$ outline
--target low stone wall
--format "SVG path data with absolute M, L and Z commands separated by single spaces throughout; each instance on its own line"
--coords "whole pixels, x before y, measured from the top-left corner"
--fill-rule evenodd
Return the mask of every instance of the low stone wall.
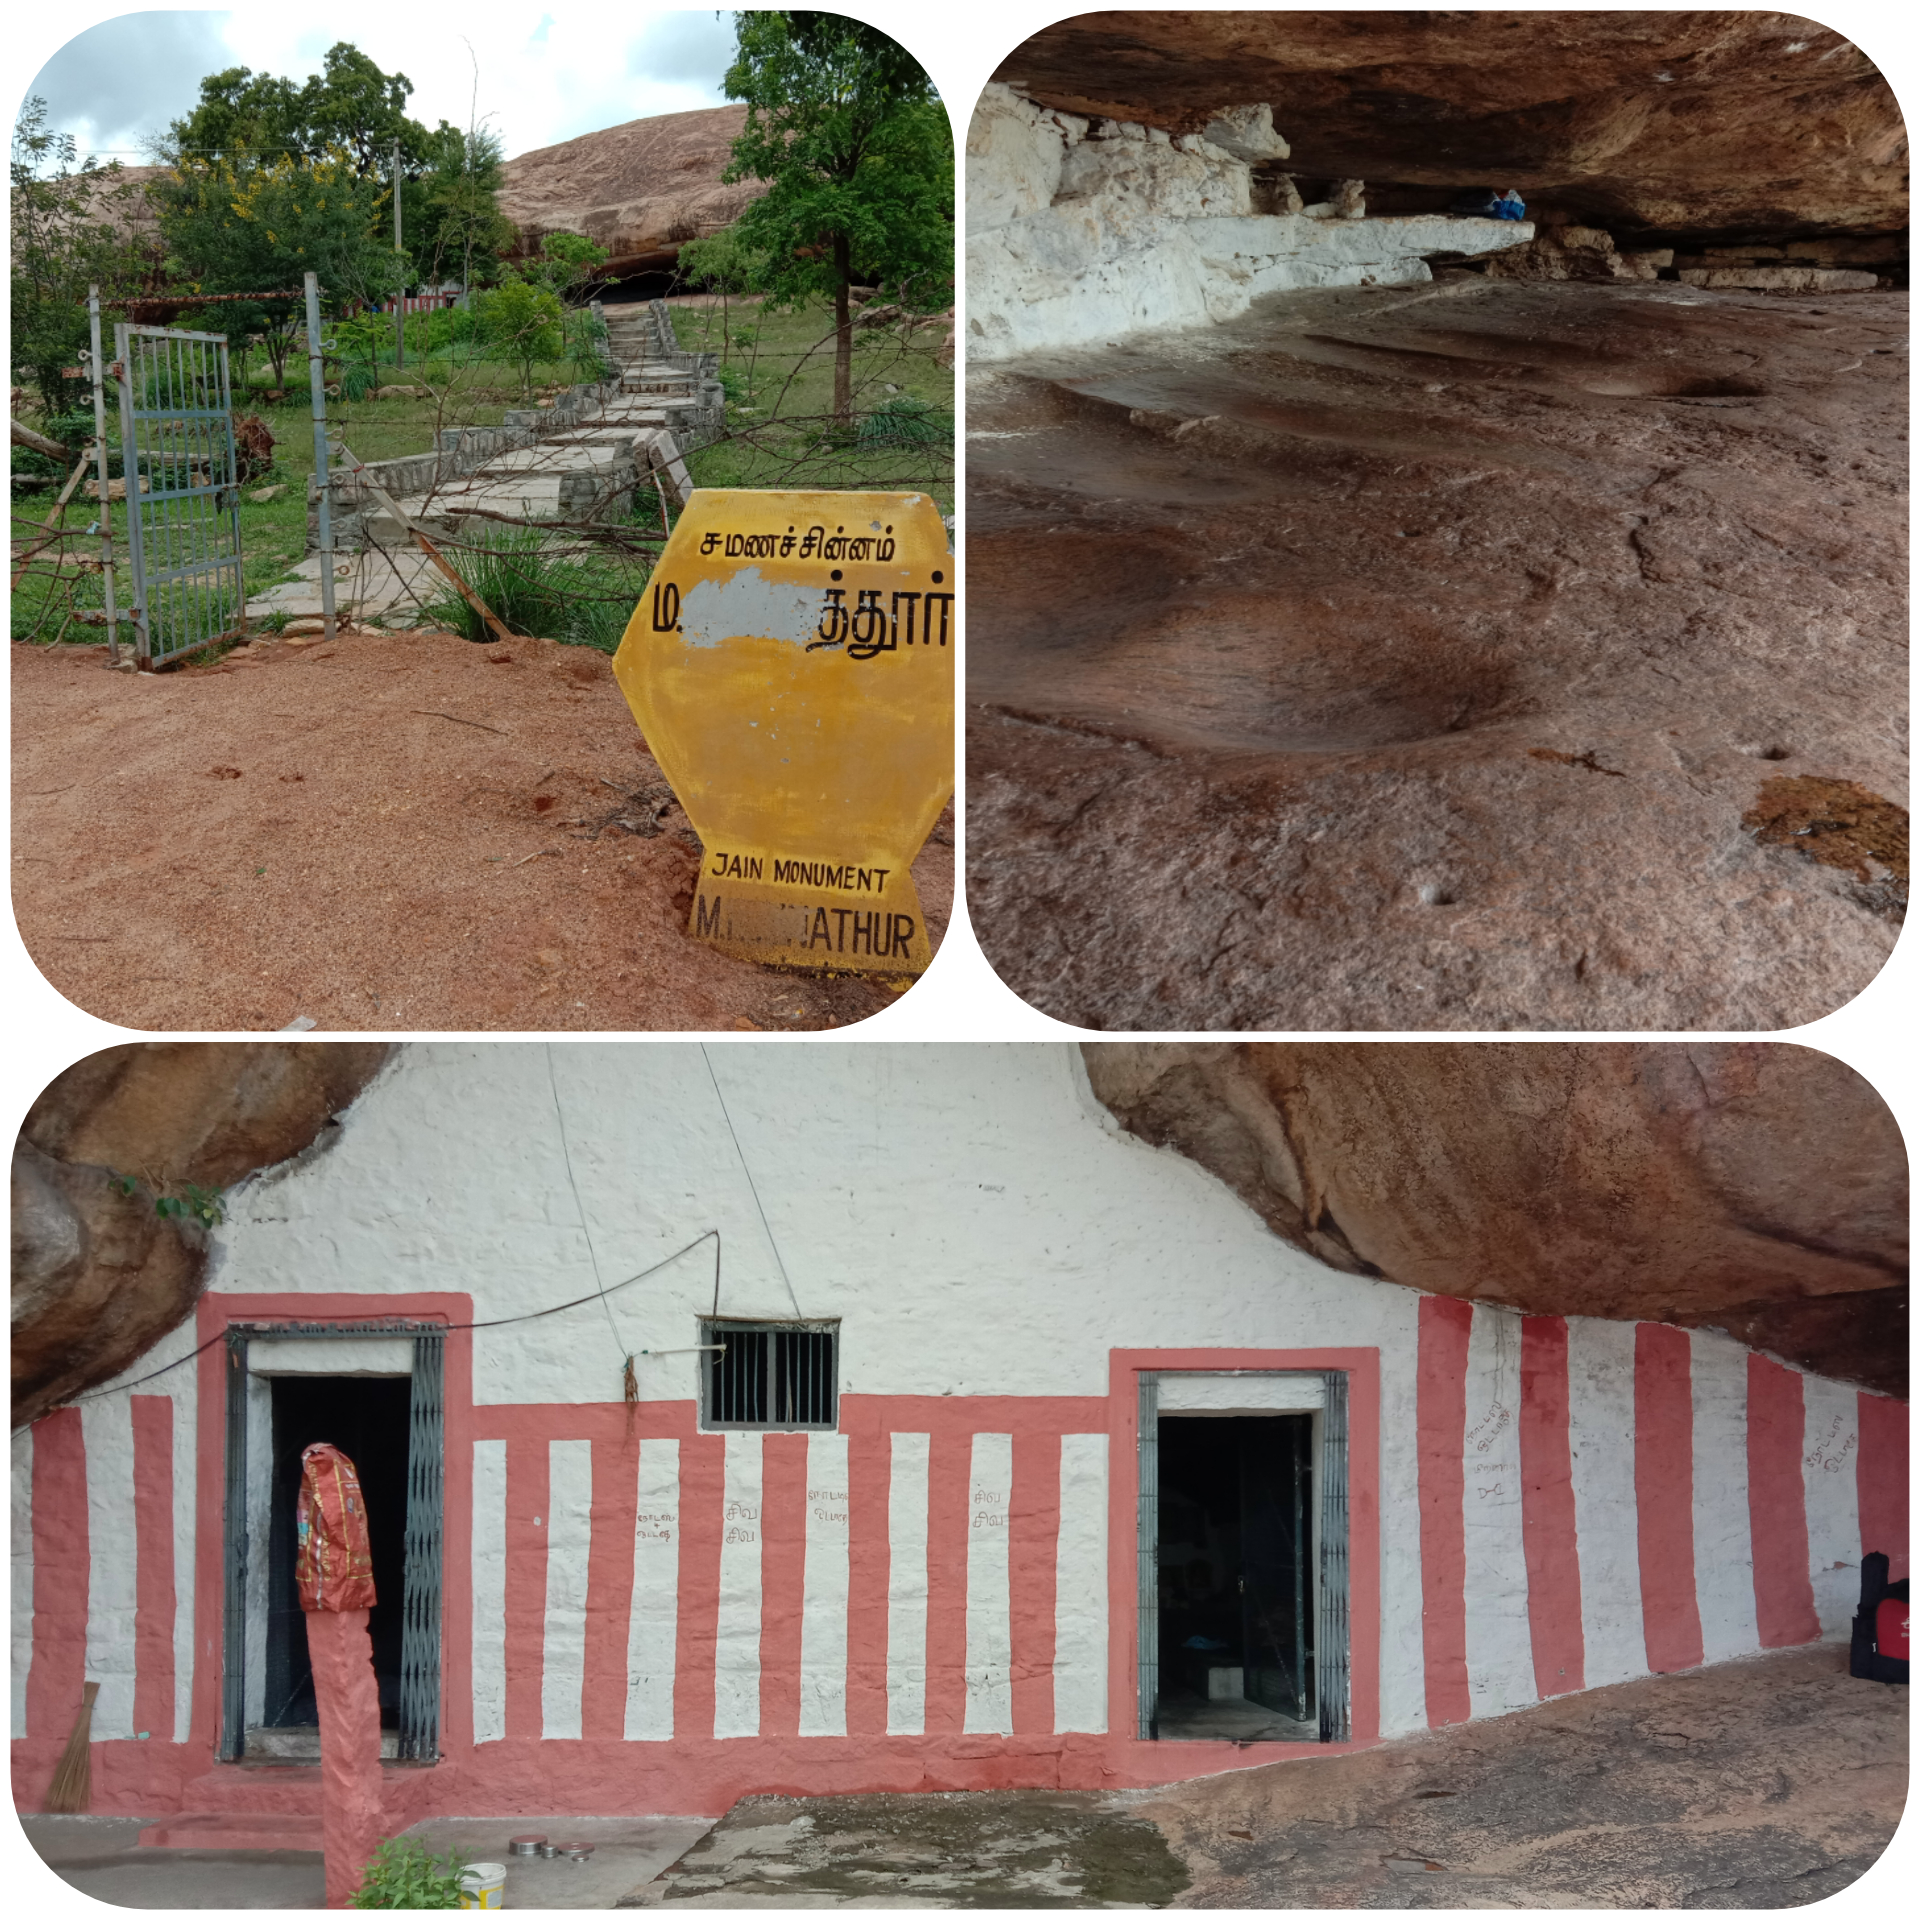
M 692 376 L 695 396 L 692 406 L 674 410 L 683 417 L 677 424 L 671 413 L 668 423 L 685 450 L 708 444 L 722 436 L 725 429 L 725 391 L 718 381 L 719 353 L 687 351 L 680 346 L 668 305 L 662 300 L 649 302 L 647 310 L 653 328 L 654 352 L 659 362 L 675 367 Z
M 968 137 L 968 346 L 974 361 L 1231 320 L 1262 295 L 1293 288 L 1419 283 L 1432 278 L 1425 255 L 1477 256 L 1531 241 L 1531 224 L 1439 215 L 1344 217 L 1325 202 L 1292 212 L 1255 211 L 1276 201 L 1264 174 L 1258 196 L 1250 148 L 1224 116 L 1209 128 L 1235 140 L 1236 151 L 1198 134 L 1172 138 L 1160 129 L 1042 110 L 997 82 L 982 94 Z M 1285 143 L 1266 126 L 1258 153 L 1285 157 Z
M 424 493 L 477 470 L 503 453 L 534 445 L 553 431 L 570 427 L 603 404 L 615 387 L 610 383 L 587 383 L 569 388 L 555 398 L 553 407 L 508 410 L 500 427 L 443 429 L 436 434 L 434 451 L 365 464 L 359 473 L 338 466 L 328 474 L 335 550 L 360 551 L 372 544 L 364 517 L 373 504 L 364 486 L 370 481 L 398 500 Z M 309 482 L 307 551 L 319 550 L 318 487 Z

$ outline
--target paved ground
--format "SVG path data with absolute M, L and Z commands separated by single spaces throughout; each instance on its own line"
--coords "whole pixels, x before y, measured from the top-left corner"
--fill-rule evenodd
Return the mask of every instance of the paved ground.
M 1293 1760 L 1144 1793 L 936 1794 L 745 1800 L 673 1867 L 622 1903 L 639 1906 L 1174 1906 L 1220 1908 L 1772 1908 L 1810 1904 L 1857 1880 L 1887 1847 L 1906 1801 L 1907 1693 L 1846 1677 L 1841 1651 L 1824 1646 L 1593 1691 L 1510 1716 L 1391 1743 L 1359 1755 Z
M 137 1846 L 138 1832 L 150 1822 L 135 1818 L 29 1815 L 21 1821 L 36 1852 L 67 1884 L 105 1904 L 142 1909 L 305 1909 L 324 1905 L 324 1871 L 319 1852 L 175 1849 Z M 604 1909 L 662 1870 L 712 1825 L 702 1817 L 633 1818 L 509 1819 L 444 1819 L 421 1822 L 406 1831 L 438 1855 L 457 1845 L 470 1860 L 496 1861 L 508 1867 L 505 1905 L 526 1910 Z M 508 1858 L 507 1839 L 531 1831 L 545 1832 L 552 1841 L 591 1840 L 596 1851 L 589 1863 Z
M 439 1856 L 456 1846 L 471 1860 L 495 1862 L 507 1866 L 506 1906 L 529 1909 L 607 1908 L 666 1868 L 709 1830 L 713 1821 L 702 1817 L 657 1816 L 636 1818 L 598 1817 L 539 1819 L 435 1819 L 418 1823 L 407 1831 Z M 596 1849 L 589 1862 L 510 1858 L 506 1845 L 512 1835 L 542 1832 L 555 1844 L 585 1840 Z
M 1083 1793 L 996 1791 L 746 1799 L 658 1880 L 638 1888 L 618 1904 L 634 1907 L 927 1907 L 1044 1908 L 1165 1906 L 1188 1878 L 1158 1830 L 1114 1797 Z
M 137 1846 L 137 1836 L 148 1820 L 100 1816 L 27 1814 L 20 1821 L 35 1852 L 66 1884 L 104 1904 L 141 1909 L 310 1909 L 324 1906 L 324 1871 L 320 1852 L 175 1849 Z M 23 1911 L 33 1911 L 40 1891 L 25 1872 L 17 1872 L 12 1890 Z

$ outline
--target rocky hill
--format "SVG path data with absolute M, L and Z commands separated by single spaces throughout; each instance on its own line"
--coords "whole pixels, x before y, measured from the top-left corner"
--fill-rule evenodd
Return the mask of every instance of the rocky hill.
M 721 177 L 748 110 L 740 104 L 635 120 L 507 160 L 499 208 L 519 228 L 524 246 L 533 247 L 546 232 L 579 232 L 610 248 L 607 276 L 618 277 L 669 267 L 683 241 L 712 233 L 732 221 L 764 189 L 757 183 L 722 184 Z

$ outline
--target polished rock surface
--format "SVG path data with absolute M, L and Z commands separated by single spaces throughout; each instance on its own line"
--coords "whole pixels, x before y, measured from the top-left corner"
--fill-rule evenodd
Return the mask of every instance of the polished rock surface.
M 969 413 L 969 880 L 972 921 L 988 957 L 1013 990 L 1059 1020 L 1102 1030 L 1779 1029 L 1820 1017 L 1861 991 L 1891 951 L 1904 901 L 1906 295 L 1877 290 L 1812 298 L 1656 284 L 1515 283 L 1446 268 L 1430 287 L 1281 293 L 1216 328 L 1020 359 L 974 377 Z M 1780 808 L 1825 796 L 1858 814 L 1887 806 L 1874 846 L 1768 828 Z

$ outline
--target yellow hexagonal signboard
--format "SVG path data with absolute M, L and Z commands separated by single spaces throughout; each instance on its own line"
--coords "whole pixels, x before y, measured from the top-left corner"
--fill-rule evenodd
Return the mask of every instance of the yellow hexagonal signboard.
M 944 525 L 926 494 L 697 489 L 670 538 L 613 661 L 614 676 L 705 849 L 689 932 L 735 956 L 778 964 L 905 974 L 922 972 L 932 953 L 909 867 L 953 791 L 954 571 Z

